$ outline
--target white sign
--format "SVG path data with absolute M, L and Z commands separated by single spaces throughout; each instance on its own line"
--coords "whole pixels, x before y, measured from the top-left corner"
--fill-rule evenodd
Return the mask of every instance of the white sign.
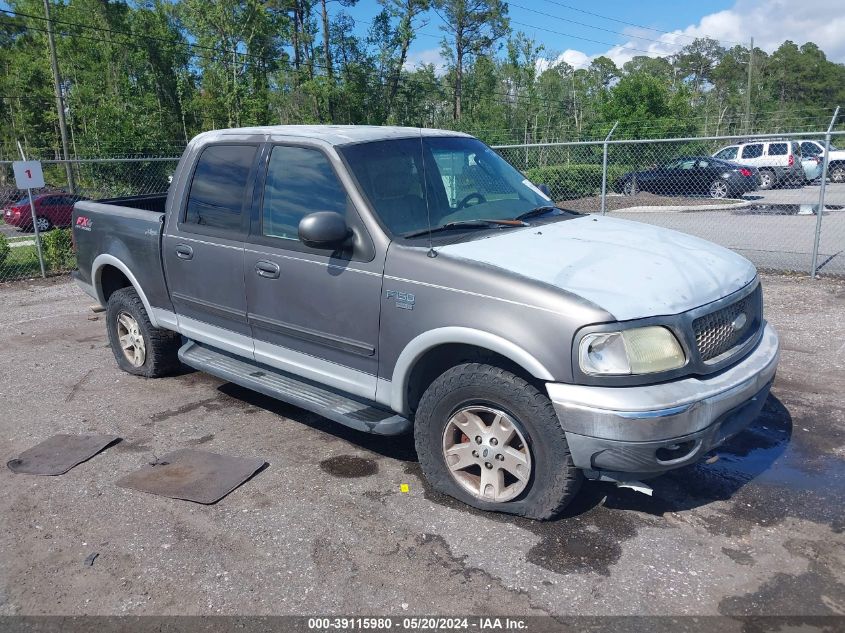
M 13 168 L 17 189 L 36 189 L 44 187 L 45 183 L 42 169 L 40 161 L 14 161 Z

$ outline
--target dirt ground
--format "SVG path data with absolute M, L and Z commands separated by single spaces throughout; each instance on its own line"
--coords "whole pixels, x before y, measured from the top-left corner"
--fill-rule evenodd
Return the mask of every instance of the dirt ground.
M 421 478 L 410 438 L 386 439 L 359 434 L 314 415 L 195 372 L 149 381 L 119 372 L 107 345 L 103 320 L 89 311 L 90 300 L 66 280 L 8 285 L 0 290 L 0 454 L 7 460 L 57 432 L 118 433 L 125 440 L 60 477 L 26 476 L 0 468 L 0 615 L 31 614 L 511 614 L 724 614 L 845 615 L 845 281 L 763 276 L 767 317 L 782 335 L 782 361 L 773 392 L 758 422 L 719 450 L 717 461 L 689 467 L 653 480 L 653 498 L 606 484 L 587 484 L 563 518 L 546 524 L 478 512 L 430 492 Z M 216 505 L 207 506 L 149 495 L 114 486 L 118 478 L 170 451 L 187 447 L 265 459 L 270 466 Z

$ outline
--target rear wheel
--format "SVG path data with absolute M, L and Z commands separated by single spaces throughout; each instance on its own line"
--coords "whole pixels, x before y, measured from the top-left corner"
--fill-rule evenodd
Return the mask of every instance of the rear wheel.
M 560 422 L 549 399 L 535 387 L 512 373 L 490 365 L 471 363 L 454 367 L 437 378 L 424 393 L 416 413 L 415 424 L 415 444 L 424 475 L 435 489 L 479 509 L 509 513 L 537 519 L 553 518 L 572 500 L 580 485 L 583 476 L 574 466 Z
M 776 180 L 775 174 L 770 170 L 764 170 L 759 171 L 760 177 L 760 183 L 759 187 L 761 190 L 765 190 L 773 188 L 775 184 Z
M 36 225 L 40 233 L 44 233 L 49 231 L 53 226 L 52 222 L 47 217 L 41 216 L 36 216 Z
M 153 378 L 166 375 L 176 370 L 180 365 L 177 355 L 181 340 L 177 333 L 167 330 L 153 327 L 142 302 L 134 288 L 128 287 L 115 291 L 109 298 L 107 310 L 107 330 L 110 344 L 117 363 L 122 370 L 130 374 Z
M 709 194 L 711 198 L 720 199 L 728 197 L 729 189 L 727 183 L 721 179 L 716 179 L 711 185 L 709 189 Z
M 829 172 L 831 181 L 836 183 L 840 183 L 845 182 L 845 164 L 836 164 L 830 168 Z

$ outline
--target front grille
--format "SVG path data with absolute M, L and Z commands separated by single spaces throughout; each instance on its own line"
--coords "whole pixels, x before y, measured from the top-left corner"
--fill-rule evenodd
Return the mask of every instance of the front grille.
M 717 358 L 743 343 L 759 329 L 762 321 L 762 295 L 759 283 L 753 292 L 732 304 L 700 317 L 693 321 L 693 329 L 697 348 L 702 361 L 707 362 Z M 745 314 L 745 323 L 738 326 L 741 314 Z

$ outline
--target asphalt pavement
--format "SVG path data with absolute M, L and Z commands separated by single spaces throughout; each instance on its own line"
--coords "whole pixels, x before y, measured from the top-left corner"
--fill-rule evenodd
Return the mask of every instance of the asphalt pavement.
M 354 432 L 322 418 L 196 372 L 152 381 L 119 372 L 107 343 L 103 319 L 89 310 L 91 300 L 64 279 L 0 286 L 0 454 L 7 460 L 56 433 L 114 433 L 124 441 L 59 477 L 43 477 L 0 472 L 0 615 L 29 614 L 347 614 L 551 614 L 555 615 L 686 614 L 845 615 L 845 282 L 763 275 L 766 317 L 782 334 L 782 359 L 774 389 L 760 418 L 706 462 L 654 479 L 654 496 L 588 482 L 560 520 L 543 523 L 475 511 L 431 491 L 422 478 L 410 438 L 380 438 Z M 269 466 L 217 504 L 208 506 L 145 494 L 116 486 L 117 479 L 181 447 L 265 459 Z

